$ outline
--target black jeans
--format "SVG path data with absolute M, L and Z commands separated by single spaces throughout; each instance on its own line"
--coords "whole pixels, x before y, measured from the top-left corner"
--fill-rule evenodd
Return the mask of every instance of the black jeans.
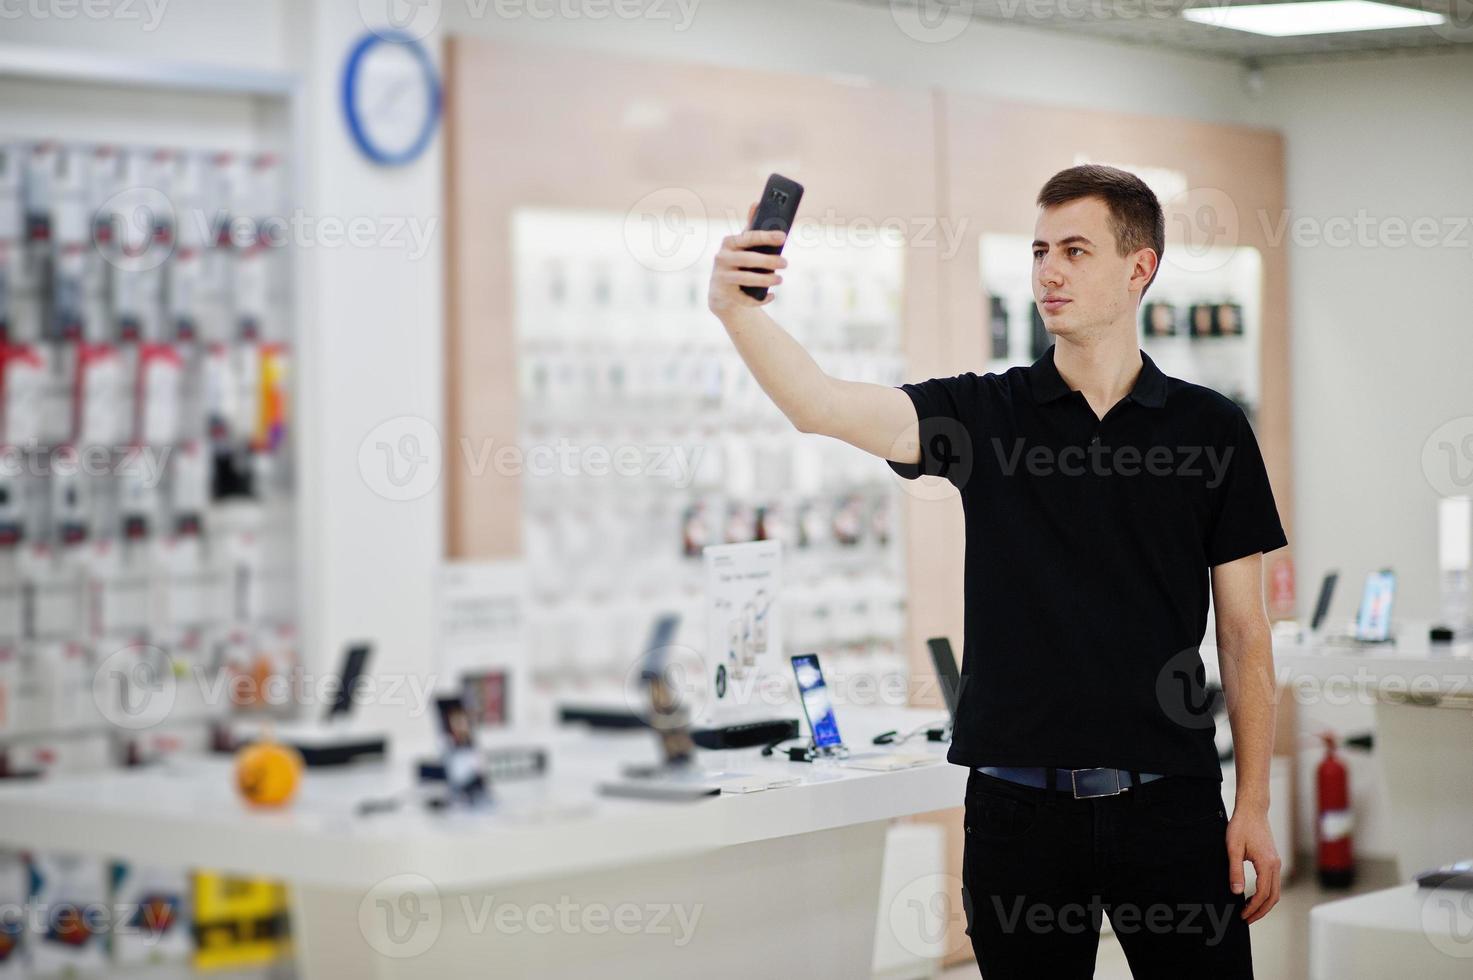
M 1252 978 L 1249 927 L 1240 916 L 1247 897 L 1231 893 L 1225 833 L 1228 821 L 1218 781 L 1170 774 L 1114 796 L 1075 800 L 1070 793 L 1020 785 L 971 770 L 966 793 L 962 897 L 970 936 L 982 976 L 988 980 L 1090 978 L 1093 974 L 1102 915 L 1108 915 L 1137 980 Z

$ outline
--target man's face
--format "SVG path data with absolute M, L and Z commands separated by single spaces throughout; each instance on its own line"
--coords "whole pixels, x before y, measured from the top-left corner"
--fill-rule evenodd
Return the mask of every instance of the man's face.
M 1124 320 L 1133 324 L 1141 290 L 1155 267 L 1154 252 L 1144 248 L 1124 256 L 1119 255 L 1104 200 L 1088 196 L 1051 208 L 1039 208 L 1033 246 L 1033 291 L 1047 331 L 1054 336 L 1075 337 L 1096 336 Z

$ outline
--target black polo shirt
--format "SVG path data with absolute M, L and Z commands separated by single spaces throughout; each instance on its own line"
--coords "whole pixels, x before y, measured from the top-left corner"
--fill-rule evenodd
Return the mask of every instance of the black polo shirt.
M 980 376 L 973 373 L 903 385 L 920 419 L 921 463 L 889 465 L 902 476 L 942 475 L 959 488 L 965 516 L 965 622 L 961 688 L 949 761 L 964 765 L 1039 765 L 1066 768 L 1109 767 L 1222 779 L 1200 651 L 1209 607 L 1211 566 L 1287 545 L 1256 438 L 1241 408 L 1214 390 L 1164 375 L 1145 352 L 1133 390 L 1099 419 L 1081 392 L 1070 388 L 1055 368 L 1053 347 L 1034 363 Z

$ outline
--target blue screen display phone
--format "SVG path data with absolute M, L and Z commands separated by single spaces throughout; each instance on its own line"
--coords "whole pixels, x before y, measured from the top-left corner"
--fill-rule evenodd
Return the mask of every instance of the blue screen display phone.
M 1396 586 L 1395 574 L 1390 568 L 1368 573 L 1356 624 L 1356 639 L 1365 642 L 1384 642 L 1390 638 L 1393 605 Z
M 791 657 L 800 699 L 813 737 L 814 745 L 819 748 L 828 748 L 842 745 L 842 739 L 839 732 L 828 690 L 816 654 L 803 654 Z

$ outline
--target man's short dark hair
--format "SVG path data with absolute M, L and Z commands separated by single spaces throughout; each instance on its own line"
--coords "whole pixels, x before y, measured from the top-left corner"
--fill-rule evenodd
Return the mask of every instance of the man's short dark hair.
M 1151 247 L 1158 257 L 1157 273 L 1165 246 L 1165 224 L 1163 210 L 1154 192 L 1135 174 L 1113 167 L 1094 164 L 1084 164 L 1062 170 L 1049 179 L 1040 192 L 1036 203 L 1041 207 L 1053 207 L 1087 197 L 1100 197 L 1109 209 L 1111 230 L 1116 239 L 1118 255 L 1124 256 L 1140 248 Z M 1141 292 L 1142 298 L 1156 276 L 1154 272 Z

